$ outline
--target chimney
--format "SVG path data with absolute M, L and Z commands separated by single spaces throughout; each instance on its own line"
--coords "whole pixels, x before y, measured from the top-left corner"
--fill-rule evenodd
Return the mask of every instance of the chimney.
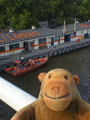
M 11 27 L 9 30 L 10 33 L 13 33 L 14 31 L 13 27 L 12 29 Z
M 36 26 L 34 25 L 33 24 L 32 29 L 36 29 Z

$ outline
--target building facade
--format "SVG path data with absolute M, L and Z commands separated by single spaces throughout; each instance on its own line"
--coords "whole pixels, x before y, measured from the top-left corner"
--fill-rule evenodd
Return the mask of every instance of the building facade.
M 0 36 L 0 56 L 4 56 L 16 54 L 22 52 L 22 50 L 26 50 L 27 51 L 40 49 L 45 48 L 49 48 L 50 46 L 54 46 L 60 44 L 62 44 L 66 42 L 70 42 L 74 41 L 81 40 L 84 38 L 88 38 L 90 33 L 90 22 L 86 22 L 88 23 L 77 23 L 76 25 L 76 29 L 74 29 L 74 25 L 73 24 L 67 25 L 63 27 L 64 26 L 60 26 L 56 28 L 52 28 L 54 29 L 43 27 L 45 28 L 38 28 L 26 30 L 13 32 L 5 33 L 1 33 Z M 65 30 L 65 31 L 62 30 L 66 29 Z

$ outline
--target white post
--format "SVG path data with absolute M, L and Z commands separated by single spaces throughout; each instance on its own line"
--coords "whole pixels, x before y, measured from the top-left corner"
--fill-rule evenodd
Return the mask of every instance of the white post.
M 75 32 L 76 30 L 76 19 L 75 17 L 74 29 Z
M 26 92 L 21 89 L 17 87 L 11 83 L 5 80 L 4 78 L 0 77 L 0 99 L 11 107 L 15 110 L 17 111 L 21 109 L 23 107 L 35 101 L 36 99 L 36 98 Z
M 66 31 L 65 24 L 65 20 L 64 22 L 63 33 L 64 35 Z

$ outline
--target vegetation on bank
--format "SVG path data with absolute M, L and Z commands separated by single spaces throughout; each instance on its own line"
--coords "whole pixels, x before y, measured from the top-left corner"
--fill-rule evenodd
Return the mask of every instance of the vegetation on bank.
M 86 21 L 90 19 L 90 0 L 0 0 L 0 29 L 6 27 L 4 26 L 9 25 L 10 29 L 12 26 L 15 30 L 19 29 L 21 30 L 26 29 L 30 29 L 32 25 L 36 25 L 38 28 L 39 26 L 38 22 L 43 21 L 48 21 L 50 23 L 52 19 L 55 19 L 57 24 L 60 25 L 62 25 L 64 20 L 66 21 L 66 25 L 67 24 L 74 22 L 75 17 L 76 18 L 81 21 L 81 22 Z

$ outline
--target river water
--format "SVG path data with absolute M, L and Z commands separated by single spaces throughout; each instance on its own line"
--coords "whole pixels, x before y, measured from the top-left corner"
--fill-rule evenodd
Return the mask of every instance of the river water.
M 57 68 L 61 68 L 65 69 L 69 71 L 73 74 L 74 74 L 78 75 L 80 79 L 80 84 L 79 82 L 78 86 L 77 86 L 83 99 L 90 103 L 90 46 L 79 50 L 73 51 L 65 54 L 52 57 L 49 60 L 45 65 L 40 68 L 39 68 L 34 71 L 30 72 L 18 77 L 14 77 L 6 73 L 0 73 L 0 76 L 6 79 L 17 86 L 34 96 L 37 97 L 38 97 L 39 92 L 40 88 L 40 82 L 39 82 L 37 77 L 40 72 L 47 72 L 52 69 Z M 10 119 L 14 114 L 16 112 L 4 103 L 1 100 L 0 103 L 0 120 L 10 120 Z

